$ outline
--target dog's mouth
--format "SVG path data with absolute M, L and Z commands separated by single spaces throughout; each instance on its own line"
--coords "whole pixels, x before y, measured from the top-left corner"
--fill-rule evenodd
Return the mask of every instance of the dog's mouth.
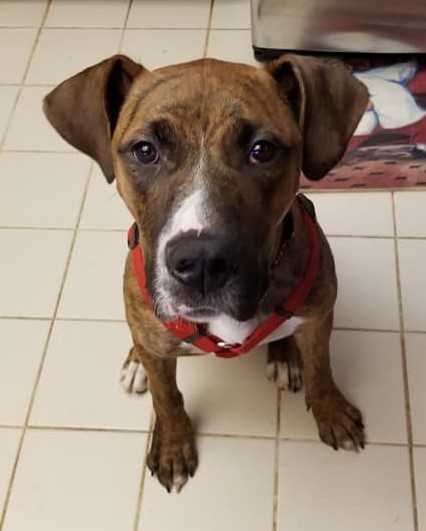
M 197 323 L 206 323 L 221 314 L 228 315 L 238 321 L 245 321 L 252 318 L 258 308 L 263 292 L 262 287 L 253 283 L 244 286 L 238 285 L 232 285 L 214 294 L 202 297 L 185 290 L 175 282 L 170 282 L 161 288 L 162 296 L 154 298 L 155 302 L 154 307 L 159 318 L 164 321 L 169 321 L 178 318 Z
M 194 322 L 204 322 L 218 315 L 220 312 L 216 309 L 208 307 L 194 307 L 184 306 L 182 309 L 182 305 L 176 309 L 176 316 Z

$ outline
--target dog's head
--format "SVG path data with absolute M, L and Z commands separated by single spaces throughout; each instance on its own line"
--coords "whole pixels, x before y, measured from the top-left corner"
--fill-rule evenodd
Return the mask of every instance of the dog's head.
M 268 274 L 280 238 L 282 222 L 296 195 L 301 171 L 310 179 L 320 179 L 339 161 L 356 126 L 364 111 L 368 98 L 365 88 L 338 62 L 326 63 L 314 58 L 286 55 L 262 69 L 209 59 L 149 71 L 124 56 L 115 56 L 80 73 L 59 85 L 45 98 L 44 109 L 51 124 L 68 142 L 97 161 L 109 183 L 116 179 L 118 190 L 140 229 L 149 289 L 157 312 L 165 320 L 179 315 L 195 321 L 205 321 L 221 312 L 241 321 L 252 317 L 267 286 Z

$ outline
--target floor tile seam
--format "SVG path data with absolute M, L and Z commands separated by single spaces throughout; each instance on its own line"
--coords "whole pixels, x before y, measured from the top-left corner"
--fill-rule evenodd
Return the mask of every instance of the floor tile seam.
M 395 194 L 392 192 L 392 213 L 394 229 L 394 249 L 398 303 L 398 309 L 400 330 L 401 361 L 404 391 L 405 408 L 409 463 L 411 494 L 414 531 L 419 531 L 419 526 L 417 502 L 417 492 L 413 444 L 413 429 L 411 409 L 408 370 L 408 364 L 406 346 L 405 327 L 403 301 L 401 279 L 400 258 L 399 251 L 397 225 L 397 216 L 395 198 Z
M 17 108 L 18 103 L 25 85 L 28 74 L 32 61 L 34 57 L 41 33 L 43 29 L 52 0 L 47 0 L 40 25 L 33 29 L 37 29 L 36 35 L 30 52 L 24 72 L 21 79 L 21 82 L 15 85 L 19 87 L 8 119 L 6 125 L 2 138 L 0 138 L 0 153 L 2 152 Z

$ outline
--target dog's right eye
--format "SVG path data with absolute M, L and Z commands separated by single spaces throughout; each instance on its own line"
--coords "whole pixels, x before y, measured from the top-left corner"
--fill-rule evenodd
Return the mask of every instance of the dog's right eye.
M 158 152 L 153 144 L 145 141 L 142 141 L 137 143 L 133 146 L 131 151 L 134 158 L 139 162 L 143 164 L 156 164 L 159 160 L 159 156 Z
M 276 146 L 272 142 L 265 140 L 260 140 L 255 143 L 251 149 L 249 157 L 249 162 L 253 164 L 265 163 L 271 161 L 276 153 Z

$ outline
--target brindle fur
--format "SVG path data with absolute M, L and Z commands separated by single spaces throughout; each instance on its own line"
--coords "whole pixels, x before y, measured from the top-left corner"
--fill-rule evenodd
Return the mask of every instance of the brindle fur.
M 46 97 L 44 109 L 50 122 L 65 139 L 98 161 L 109 182 L 116 178 L 118 191 L 139 226 L 149 286 L 152 291 L 158 237 L 173 207 L 190 187 L 203 148 L 203 178 L 207 183 L 216 208 L 215 219 L 235 231 L 260 261 L 270 268 L 279 247 L 282 222 L 286 213 L 293 215 L 294 231 L 285 251 L 285 257 L 270 275 L 267 293 L 257 301 L 258 309 L 267 314 L 279 304 L 303 276 L 309 255 L 308 238 L 299 207 L 294 199 L 298 189 L 300 169 L 311 179 L 322 178 L 341 157 L 363 111 L 368 98 L 365 89 L 339 64 L 324 64 L 317 59 L 287 55 L 262 69 L 212 60 L 202 60 L 149 72 L 124 56 L 115 56 L 67 80 Z M 126 315 L 134 343 L 129 359 L 138 359 L 146 368 L 156 416 L 154 435 L 147 465 L 169 491 L 174 485 L 178 490 L 196 470 L 197 456 L 192 428 L 176 383 L 176 357 L 189 354 L 144 303 L 128 256 L 123 280 Z M 292 337 L 270 345 L 270 358 L 302 363 L 307 403 L 316 418 L 321 439 L 336 448 L 363 447 L 364 441 L 361 414 L 343 396 L 334 383 L 330 369 L 329 344 L 337 286 L 333 257 L 325 237 L 320 229 L 320 267 L 314 287 L 297 316 L 307 319 Z M 241 117 L 261 125 L 265 129 L 273 129 L 287 149 L 276 165 L 268 170 L 250 168 L 236 146 Z M 126 158 L 126 146 L 146 130 L 147 124 L 159 118 L 168 119 L 165 133 L 169 140 L 162 167 L 141 170 Z

